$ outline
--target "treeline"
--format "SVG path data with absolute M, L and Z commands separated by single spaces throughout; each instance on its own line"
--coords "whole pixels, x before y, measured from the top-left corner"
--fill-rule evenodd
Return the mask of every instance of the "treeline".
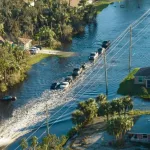
M 63 148 L 63 147 L 67 140 L 66 136 L 56 137 L 56 135 L 49 134 L 43 138 L 42 141 L 43 142 L 39 142 L 38 138 L 36 136 L 32 137 L 30 141 L 29 142 L 25 139 L 22 139 L 20 145 L 22 149 L 23 150 L 29 149 L 32 150 L 70 150 L 67 148 Z
M 79 7 L 70 7 L 68 2 L 57 0 L 39 0 L 35 1 L 35 6 L 33 7 L 28 3 L 26 3 L 22 0 L 1 0 L 0 5 L 0 34 L 4 36 L 9 35 L 11 35 L 16 38 L 21 37 L 19 36 L 33 38 L 41 43 L 46 46 L 54 47 L 56 46 L 60 46 L 60 42 L 67 41 L 71 41 L 72 39 L 72 35 L 84 31 L 84 26 L 88 23 L 90 23 L 94 21 L 96 17 L 97 13 L 95 7 L 92 5 L 86 5 L 87 0 L 81 0 L 79 4 L 81 6 Z
M 5 91 L 10 87 L 17 83 L 18 83 L 24 79 L 26 75 L 25 74 L 29 66 L 28 67 L 27 60 L 29 55 L 24 51 L 20 50 L 18 47 L 14 47 L 10 46 L 10 44 L 5 43 L 4 45 L 0 45 L 0 91 L 4 92 Z

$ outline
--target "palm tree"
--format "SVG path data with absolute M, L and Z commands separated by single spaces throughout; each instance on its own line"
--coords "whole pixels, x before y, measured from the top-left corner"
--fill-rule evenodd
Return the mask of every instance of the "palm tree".
M 110 119 L 107 123 L 107 132 L 111 135 L 115 136 L 116 138 L 116 140 L 122 140 L 124 135 L 125 135 L 125 133 L 131 129 L 133 125 L 133 119 L 127 116 L 116 116 L 118 117 L 114 117 Z
M 28 144 L 26 139 L 25 138 L 21 140 L 21 146 L 23 150 L 27 149 L 28 148 Z
M 97 104 L 99 105 L 103 102 L 107 101 L 107 96 L 103 94 L 101 94 L 97 96 L 96 99 Z
M 105 101 L 106 102 L 102 102 L 98 110 L 98 115 L 101 116 L 106 116 L 107 118 L 107 122 L 109 120 L 109 116 L 111 111 L 111 106 L 109 102 Z
M 122 102 L 124 110 L 124 116 L 127 112 L 128 111 L 133 109 L 133 101 L 131 97 L 130 96 L 126 96 L 122 98 Z
M 122 110 L 123 112 L 123 105 L 121 97 L 120 99 L 118 98 L 113 100 L 112 99 L 111 105 L 112 109 L 111 107 L 111 112 L 114 114 L 116 111 L 120 117 Z
M 31 145 L 33 148 L 33 150 L 36 150 L 36 146 L 38 145 L 38 138 L 35 136 L 33 136 L 31 140 Z

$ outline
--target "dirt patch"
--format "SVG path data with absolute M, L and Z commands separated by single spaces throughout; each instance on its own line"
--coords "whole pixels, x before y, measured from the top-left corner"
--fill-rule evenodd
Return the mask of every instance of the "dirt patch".
M 74 7 L 77 7 L 80 0 L 70 0 L 70 5 Z M 68 2 L 69 4 L 69 0 L 65 0 Z
M 106 123 L 104 119 L 105 118 L 99 117 L 98 117 L 94 119 L 92 123 L 88 125 L 85 128 L 84 127 L 76 138 L 72 140 L 70 145 L 73 150 L 81 150 L 86 149 L 92 144 L 99 140 L 100 136 L 100 134 L 99 133 L 105 130 Z

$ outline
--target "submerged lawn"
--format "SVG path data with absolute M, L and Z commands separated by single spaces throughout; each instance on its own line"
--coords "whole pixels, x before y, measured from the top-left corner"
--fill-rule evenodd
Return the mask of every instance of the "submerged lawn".
M 37 54 L 35 55 L 31 55 L 31 57 L 29 57 L 28 62 L 29 66 L 31 66 L 39 62 L 43 59 L 51 56 L 48 54 Z
M 94 2 L 94 4 L 98 12 L 99 13 L 110 4 L 114 2 L 118 1 L 120 0 L 96 0 L 98 1 Z
M 117 92 L 118 94 L 125 95 L 136 96 L 140 97 L 144 99 L 150 99 L 150 89 L 148 89 L 143 85 L 138 85 L 136 84 L 135 86 L 134 81 L 134 75 L 139 69 L 140 68 L 135 68 L 120 84 L 119 88 Z

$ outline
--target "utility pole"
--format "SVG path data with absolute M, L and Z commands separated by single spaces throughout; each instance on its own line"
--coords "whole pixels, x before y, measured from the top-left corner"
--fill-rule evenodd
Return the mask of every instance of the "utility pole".
M 131 57 L 132 53 L 132 26 L 130 26 L 130 42 L 129 55 L 129 74 L 131 70 L 131 59 L 132 55 Z
M 106 57 L 106 48 L 104 51 L 104 63 L 105 73 L 105 77 L 106 91 L 106 95 L 108 95 L 108 81 L 107 74 L 107 70 Z
M 48 111 L 48 105 L 46 103 L 46 120 L 47 132 L 47 136 L 49 133 L 49 124 L 48 120 L 49 116 Z

